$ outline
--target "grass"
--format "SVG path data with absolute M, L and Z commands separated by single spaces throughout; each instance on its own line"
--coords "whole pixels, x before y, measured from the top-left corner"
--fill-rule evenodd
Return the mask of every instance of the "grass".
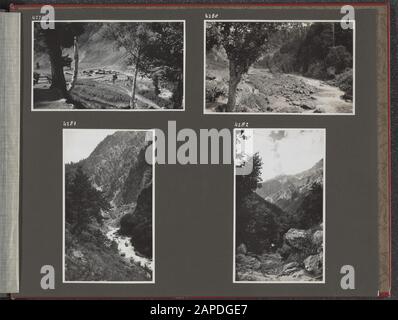
M 90 80 L 79 80 L 71 92 L 71 97 L 77 104 L 79 108 L 94 109 L 128 108 L 130 99 L 130 98 L 127 92 L 123 92 L 123 89 L 114 85 L 109 84 L 102 82 Z

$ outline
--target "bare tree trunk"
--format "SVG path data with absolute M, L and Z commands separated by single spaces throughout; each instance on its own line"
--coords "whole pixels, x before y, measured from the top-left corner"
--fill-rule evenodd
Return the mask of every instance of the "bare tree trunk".
M 154 90 L 155 94 L 158 95 L 159 95 L 161 91 L 160 92 L 159 83 L 159 77 L 155 74 L 154 73 L 152 80 L 153 80 Z
M 177 77 L 177 82 L 174 87 L 172 95 L 173 107 L 175 109 L 181 109 L 183 108 L 182 103 L 183 105 L 183 96 L 184 92 L 183 84 L 183 80 L 181 77 Z
M 231 112 L 235 110 L 236 98 L 236 91 L 239 83 L 241 79 L 241 75 L 237 70 L 235 63 L 235 61 L 231 60 L 230 59 L 229 66 L 229 74 L 230 78 L 229 80 L 228 99 L 226 109 L 227 112 Z
M 62 52 L 58 37 L 54 32 L 49 32 L 46 36 L 46 43 L 49 51 L 49 55 L 51 67 L 51 89 L 58 89 L 64 98 L 68 97 L 68 93 L 66 87 L 66 83 L 63 71 L 62 56 Z
M 78 45 L 77 38 L 75 35 L 74 40 L 74 70 L 72 79 L 68 89 L 68 92 L 70 92 L 73 88 L 74 87 L 78 77 L 78 66 L 79 60 L 78 49 Z
M 136 107 L 135 97 L 136 93 L 136 89 L 137 77 L 139 69 L 139 58 L 137 58 L 137 60 L 135 68 L 134 76 L 132 86 L 132 91 L 130 99 L 130 107 L 131 109 L 135 109 Z

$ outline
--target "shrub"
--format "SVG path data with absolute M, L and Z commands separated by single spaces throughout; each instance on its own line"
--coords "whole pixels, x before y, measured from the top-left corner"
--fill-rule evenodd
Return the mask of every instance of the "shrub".
M 137 200 L 137 206 L 135 210 L 132 214 L 127 214 L 123 216 L 120 222 L 120 234 L 131 237 L 132 243 L 137 250 L 142 254 L 148 257 L 152 257 L 152 184 L 143 190 L 142 190 Z
M 318 61 L 309 65 L 307 72 L 305 73 L 305 77 L 306 76 L 318 79 L 323 79 L 326 77 L 327 73 L 324 63 Z
M 280 51 L 275 53 L 272 58 L 269 62 L 269 68 L 273 73 L 276 72 L 290 73 L 294 72 L 295 59 L 294 55 L 293 55 L 289 53 L 282 53 L 282 49 Z
M 344 98 L 348 99 L 352 99 L 353 95 L 353 70 L 351 69 L 346 69 L 345 71 L 337 75 L 333 81 L 330 83 L 340 88 L 341 90 L 345 92 L 345 96 Z
M 207 81 L 206 84 L 206 101 L 209 102 L 215 102 L 219 97 L 224 96 L 226 95 L 226 91 L 224 87 L 222 86 L 220 82 L 214 81 Z
M 331 47 L 329 50 L 327 55 L 325 59 L 326 67 L 326 68 L 330 67 L 334 67 L 336 71 L 336 74 L 338 74 L 345 70 L 347 68 L 351 68 L 352 66 L 352 57 L 350 53 L 348 52 L 344 46 L 337 46 L 335 47 Z

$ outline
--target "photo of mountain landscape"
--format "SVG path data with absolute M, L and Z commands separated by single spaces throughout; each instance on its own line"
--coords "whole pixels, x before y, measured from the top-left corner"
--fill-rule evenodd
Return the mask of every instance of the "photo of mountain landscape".
M 234 282 L 324 282 L 325 196 L 325 129 L 235 129 L 235 201 Z
M 147 162 L 146 153 L 152 151 L 153 131 L 136 130 L 76 129 L 63 129 L 64 197 L 64 282 L 154 282 L 154 176 L 153 157 L 151 165 Z
M 215 21 L 205 21 L 205 113 L 224 112 L 234 113 L 299 114 L 355 114 L 354 83 L 355 48 L 354 43 L 354 21 L 348 26 L 342 25 L 341 21 L 291 21 Z
M 97 22 L 94 20 L 85 22 L 62 21 L 54 23 L 54 28 L 43 29 L 39 21 L 33 22 L 32 87 L 32 110 L 39 110 L 159 110 L 184 109 L 184 21 L 122 21 Z

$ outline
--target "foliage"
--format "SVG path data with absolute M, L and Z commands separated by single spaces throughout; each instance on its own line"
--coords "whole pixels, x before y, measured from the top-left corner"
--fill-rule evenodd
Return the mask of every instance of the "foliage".
M 137 206 L 133 213 L 126 214 L 121 218 L 120 225 L 120 234 L 131 237 L 132 242 L 137 250 L 142 254 L 148 257 L 152 257 L 152 184 L 142 190 L 137 200 Z
M 335 47 L 331 47 L 328 52 L 328 53 L 325 58 L 325 61 L 326 67 L 331 67 L 335 68 L 335 72 L 338 74 L 342 72 L 347 68 L 351 68 L 352 66 L 352 57 L 351 55 L 344 46 L 337 46 Z
M 55 29 L 43 29 L 40 23 L 34 23 L 34 35 L 35 39 L 34 44 L 34 52 L 41 52 L 48 51 L 49 47 L 53 44 L 46 42 L 51 39 L 56 39 L 58 44 L 60 45 L 61 49 L 68 48 L 72 47 L 74 43 L 74 37 L 82 34 L 85 30 L 85 23 L 75 22 L 71 23 L 61 22 L 55 22 Z
M 215 102 L 219 97 L 224 96 L 226 95 L 226 91 L 222 83 L 221 82 L 217 82 L 214 80 L 210 80 L 212 81 L 206 81 L 206 102 Z
M 72 225 L 75 232 L 87 226 L 91 219 L 95 219 L 99 222 L 102 222 L 102 217 L 101 212 L 111 209 L 109 203 L 105 198 L 102 192 L 93 187 L 87 175 L 83 171 L 82 167 L 78 166 L 74 174 L 70 172 L 66 172 L 65 193 L 65 221 Z
M 258 153 L 255 153 L 249 160 L 245 162 L 242 166 L 249 165 L 251 166 L 248 174 L 244 175 L 236 175 L 236 189 L 237 199 L 242 199 L 257 189 L 259 184 L 261 181 L 261 177 L 262 161 Z
M 151 62 L 151 76 L 156 77 L 161 81 L 170 82 L 174 84 L 173 89 L 173 94 L 172 99 L 174 103 L 174 108 L 182 108 L 183 90 L 183 68 L 184 50 L 183 27 L 182 23 L 151 23 L 151 29 L 156 35 L 156 40 L 151 42 L 148 46 L 143 49 L 146 56 Z
M 264 205 L 264 200 L 254 193 L 261 179 L 261 175 L 262 161 L 257 152 L 247 161 L 242 162 L 241 168 L 251 162 L 252 166 L 250 173 L 246 175 L 236 175 L 236 229 L 237 245 L 245 243 L 249 250 L 253 252 L 261 252 L 265 248 L 270 246 L 276 229 L 276 222 L 273 215 L 262 210 Z M 245 139 L 243 131 L 236 139 Z
M 263 23 L 254 22 L 250 23 L 245 22 L 241 23 L 223 22 L 218 23 L 211 23 L 207 24 L 207 38 L 206 49 L 210 50 L 213 45 L 222 45 L 226 52 L 229 61 L 236 64 L 236 73 L 240 75 L 247 73 L 249 68 L 260 56 L 267 46 L 267 42 L 269 35 L 277 29 L 277 23 L 268 23 L 265 27 Z
M 268 44 L 268 40 L 271 34 L 277 31 L 281 24 L 271 23 L 266 24 L 257 22 L 218 22 L 216 23 L 208 23 L 206 27 L 207 37 L 206 50 L 210 50 L 212 46 L 221 46 L 225 49 L 229 62 L 229 83 L 227 107 L 228 111 L 233 111 L 235 107 L 236 97 L 236 90 L 242 76 L 247 73 L 251 65 L 266 51 Z
M 308 229 L 320 224 L 323 220 L 323 188 L 322 184 L 316 182 L 312 184 L 309 194 L 303 199 L 303 200 L 300 206 L 297 211 L 296 218 L 298 216 L 297 227 L 303 229 Z
M 35 39 L 34 44 L 35 48 L 35 52 L 42 52 L 44 51 L 48 54 L 51 65 L 51 88 L 56 89 L 66 98 L 70 98 L 66 87 L 66 83 L 63 70 L 65 66 L 70 65 L 71 59 L 70 57 L 62 55 L 62 49 L 72 47 L 74 43 L 74 38 L 82 34 L 85 29 L 85 23 L 73 23 L 57 22 L 54 29 L 43 29 L 39 23 L 34 23 L 34 35 Z
M 246 245 L 249 252 L 257 253 L 261 254 L 262 252 L 271 248 L 273 243 L 279 241 L 279 228 L 275 217 L 274 210 L 279 213 L 281 210 L 269 203 L 266 205 L 264 200 L 255 193 L 252 193 L 245 198 L 244 198 L 242 204 L 237 204 L 236 219 L 236 235 L 237 245 L 243 243 Z
M 340 74 L 336 75 L 335 79 L 331 80 L 331 84 L 336 86 L 340 88 L 341 90 L 345 92 L 345 96 L 344 98 L 352 100 L 353 96 L 353 70 L 351 69 L 346 69 L 345 71 Z
M 318 22 L 311 25 L 296 54 L 296 69 L 300 71 L 301 73 L 318 78 L 326 78 L 327 74 L 326 69 L 332 66 L 336 69 L 336 73 L 339 73 L 347 67 L 352 67 L 352 50 L 353 46 L 352 31 L 351 29 L 345 29 L 341 28 L 340 23 L 320 23 Z
M 183 47 L 184 43 L 183 38 L 183 25 L 180 23 L 143 23 L 110 23 L 105 30 L 105 36 L 115 41 L 116 49 L 124 48 L 127 53 L 127 63 L 134 66 L 135 72 L 148 75 L 158 82 L 164 81 L 173 83 L 173 96 L 172 98 L 176 108 L 182 107 L 183 89 Z

